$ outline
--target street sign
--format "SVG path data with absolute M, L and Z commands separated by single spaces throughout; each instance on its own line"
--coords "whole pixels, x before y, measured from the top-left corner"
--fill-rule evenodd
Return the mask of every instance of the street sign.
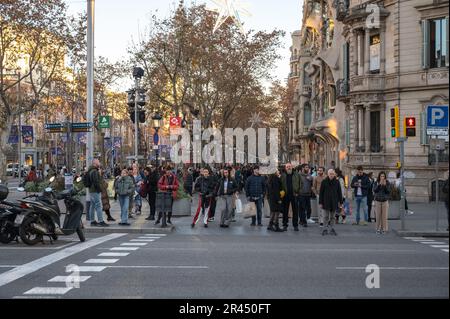
M 93 124 L 89 122 L 85 122 L 83 123 L 72 123 L 71 128 L 72 126 L 72 132 L 90 132 L 93 125 Z
M 46 123 L 44 126 L 45 129 L 49 131 L 49 133 L 62 133 L 67 132 L 67 128 L 64 124 L 60 123 Z
M 428 106 L 427 111 L 427 135 L 444 136 L 448 136 L 449 116 L 449 111 L 448 106 L 443 106 L 441 105 L 437 106 Z
M 176 128 L 181 127 L 182 119 L 181 117 L 170 117 L 170 127 L 172 128 Z
M 111 117 L 109 116 L 100 116 L 99 119 L 99 128 L 102 129 L 106 129 L 110 128 L 110 121 Z

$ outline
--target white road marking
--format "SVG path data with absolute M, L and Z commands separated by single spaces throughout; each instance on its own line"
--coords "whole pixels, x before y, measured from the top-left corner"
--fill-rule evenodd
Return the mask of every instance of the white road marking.
M 449 270 L 449 267 L 380 267 L 381 270 Z M 367 268 L 365 267 L 336 267 L 337 270 L 364 270 Z
M 422 244 L 427 244 L 432 245 L 430 244 L 442 245 L 447 244 L 443 242 L 426 242 Z
M 0 265 L 0 268 L 13 268 L 18 267 L 21 265 Z
M 152 242 L 155 240 L 153 239 L 132 239 L 131 242 Z
M 55 276 L 55 277 L 47 281 L 52 282 L 63 282 L 65 283 L 69 281 L 71 282 L 74 281 L 74 276 Z M 92 276 L 78 276 L 76 279 L 76 281 L 80 282 L 84 282 L 88 280 Z
M 90 259 L 86 261 L 83 263 L 100 264 L 110 264 L 115 263 L 120 260 L 118 259 Z
M 119 238 L 128 234 L 113 233 L 108 235 L 93 239 L 83 243 L 80 243 L 71 247 L 68 247 L 62 250 L 28 263 L 15 268 L 8 271 L 0 274 L 0 287 L 1 287 L 23 277 L 47 266 L 73 255 L 108 241 Z
M 165 234 L 141 234 L 144 236 L 148 236 L 163 237 L 168 235 Z
M 440 249 L 443 251 L 449 253 L 449 249 Z
M 449 245 L 431 245 L 431 247 L 436 248 L 449 248 Z
M 142 236 L 137 238 L 141 239 L 160 239 L 160 237 L 154 237 L 153 237 Z
M 72 287 L 36 287 L 24 293 L 24 295 L 63 295 L 65 294 L 72 289 L 74 288 Z
M 104 266 L 78 266 L 77 271 L 82 272 L 100 272 L 107 268 Z
M 424 243 L 430 242 L 434 242 L 434 240 L 413 240 L 411 241 Z
M 143 246 L 147 245 L 147 243 L 122 243 L 121 246 Z
M 26 246 L 8 247 L 0 247 L 0 250 L 60 250 L 60 249 L 76 244 L 74 243 L 76 242 L 74 241 L 60 246 L 54 247 L 32 247 Z M 77 242 L 79 242 L 79 240 L 76 241 Z
M 402 238 L 412 240 L 417 239 L 427 239 L 423 237 L 404 237 Z
M 113 247 L 115 248 L 111 248 L 110 251 L 134 251 L 139 249 L 139 247 Z
M 207 269 L 210 267 L 206 266 L 106 266 L 109 268 L 141 268 L 145 269 L 149 268 L 153 268 L 172 269 Z
M 102 253 L 97 256 L 101 257 L 124 257 L 129 255 L 129 253 L 122 253 L 104 252 L 106 253 Z

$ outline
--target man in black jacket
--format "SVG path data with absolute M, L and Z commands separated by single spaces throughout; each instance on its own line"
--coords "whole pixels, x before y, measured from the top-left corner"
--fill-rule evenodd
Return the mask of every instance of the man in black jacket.
M 220 180 L 218 186 L 217 196 L 222 200 L 223 204 L 223 209 L 221 213 L 220 223 L 220 227 L 225 228 L 229 227 L 230 221 L 231 220 L 230 215 L 231 211 L 233 208 L 233 197 L 238 190 L 238 187 L 234 179 L 230 177 L 230 172 L 227 168 L 223 172 L 223 176 Z
M 148 167 L 144 169 L 144 174 L 145 176 L 144 181 L 147 193 L 150 209 L 150 215 L 145 219 L 151 221 L 155 220 L 156 206 L 156 194 L 158 190 L 158 182 L 159 178 L 156 169 L 153 167 Z
M 195 227 L 199 219 L 200 209 L 204 215 L 204 227 L 207 228 L 208 226 L 209 212 L 211 204 L 211 199 L 215 190 L 214 189 L 214 183 L 209 173 L 209 168 L 204 168 L 201 172 L 202 175 L 196 180 L 195 185 L 195 189 L 199 194 L 199 205 L 196 213 L 193 220 L 192 227 Z
M 262 205 L 264 197 L 266 190 L 266 182 L 264 177 L 259 174 L 259 166 L 255 166 L 253 170 L 253 174 L 247 179 L 245 187 L 246 195 L 249 202 L 255 202 L 257 210 L 257 217 L 252 217 L 252 221 L 251 226 L 256 226 L 256 221 L 258 222 L 258 226 L 262 226 Z
M 332 168 L 328 172 L 328 176 L 322 181 L 320 190 L 319 203 L 320 208 L 323 209 L 324 217 L 324 225 L 326 228 L 322 231 L 322 235 L 328 235 L 328 228 L 331 228 L 330 234 L 337 235 L 334 229 L 335 219 L 335 212 L 342 208 L 343 202 L 343 198 L 340 184 L 336 177 L 336 173 Z
M 362 207 L 364 214 L 364 222 L 361 224 L 366 226 L 368 222 L 368 208 L 367 201 L 370 184 L 369 178 L 364 172 L 362 166 L 357 166 L 357 175 L 352 179 L 351 186 L 354 190 L 354 194 L 356 203 L 356 221 L 354 225 L 360 225 L 360 211 Z

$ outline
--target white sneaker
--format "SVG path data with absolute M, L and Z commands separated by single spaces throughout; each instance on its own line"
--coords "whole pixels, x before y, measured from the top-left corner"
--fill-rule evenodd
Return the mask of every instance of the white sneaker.
M 412 215 L 415 213 L 413 211 L 409 210 L 407 211 L 407 215 Z
M 308 219 L 307 222 L 309 224 L 315 224 L 315 221 L 311 219 Z

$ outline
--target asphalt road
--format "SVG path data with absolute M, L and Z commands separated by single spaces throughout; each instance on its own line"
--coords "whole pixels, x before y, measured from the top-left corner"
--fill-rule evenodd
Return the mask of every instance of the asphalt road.
M 345 225 L 337 225 L 338 237 L 321 236 L 317 224 L 298 232 L 270 233 L 264 228 L 251 228 L 246 221 L 240 221 L 228 229 L 220 229 L 215 221 L 207 228 L 190 228 L 187 224 L 179 225 L 174 233 L 165 235 L 139 234 L 88 234 L 88 241 L 81 245 L 76 237 L 61 239 L 53 245 L 46 244 L 29 247 L 16 243 L 0 246 L 0 298 L 220 298 L 267 298 L 271 299 L 298 298 L 411 298 L 419 297 L 449 298 L 449 275 L 448 238 L 400 238 L 393 234 L 377 236 L 370 227 Z M 368 289 L 366 267 L 373 264 L 380 267 L 379 288 Z M 81 281 L 78 288 L 72 283 L 66 284 L 67 276 L 75 273 L 66 271 L 68 265 L 77 265 Z

